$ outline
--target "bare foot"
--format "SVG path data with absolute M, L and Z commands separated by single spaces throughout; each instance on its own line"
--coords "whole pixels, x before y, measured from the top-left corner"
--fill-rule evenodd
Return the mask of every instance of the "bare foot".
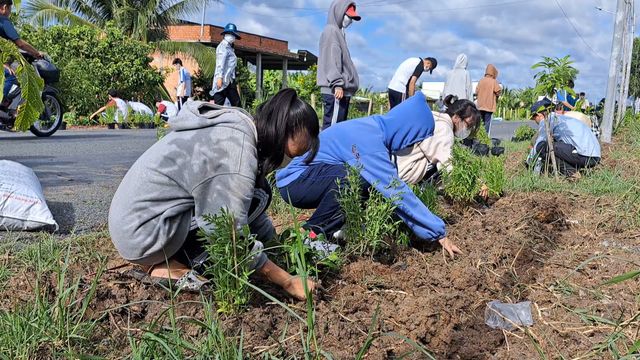
M 290 295 L 295 298 L 299 300 L 306 300 L 306 295 L 303 282 L 301 276 L 293 276 L 283 284 L 283 289 Z M 307 289 L 309 292 L 313 292 L 317 289 L 318 285 L 313 281 L 307 277 Z
M 156 265 L 152 267 L 149 273 L 150 276 L 162 278 L 172 279 L 176 280 L 179 279 L 191 270 L 183 264 L 174 260 L 169 260 L 168 264 L 164 262 Z

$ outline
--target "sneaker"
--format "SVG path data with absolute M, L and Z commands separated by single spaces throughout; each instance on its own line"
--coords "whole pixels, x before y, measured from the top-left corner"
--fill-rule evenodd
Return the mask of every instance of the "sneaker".
M 342 241 L 346 240 L 346 232 L 341 229 L 333 233 L 332 238 L 338 241 Z

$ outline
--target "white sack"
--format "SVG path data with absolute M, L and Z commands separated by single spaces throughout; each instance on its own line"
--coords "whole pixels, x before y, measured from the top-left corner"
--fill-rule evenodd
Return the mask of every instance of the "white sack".
M 0 160 L 0 231 L 5 231 L 36 230 L 48 225 L 58 227 L 46 203 L 40 182 L 33 170 L 23 165 L 16 162 L 5 160 Z

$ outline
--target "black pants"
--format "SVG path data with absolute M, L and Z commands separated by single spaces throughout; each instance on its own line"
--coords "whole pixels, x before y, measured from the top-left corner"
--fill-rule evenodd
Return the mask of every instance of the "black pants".
M 222 91 L 218 92 L 213 95 L 213 100 L 215 104 L 223 106 L 225 103 L 225 99 L 228 99 L 232 107 L 240 107 L 241 103 L 240 101 L 240 97 L 237 90 L 237 85 L 235 81 L 229 85 L 224 89 Z
M 483 111 L 481 110 L 480 112 L 481 118 L 484 124 L 485 129 L 488 135 L 489 133 L 490 135 L 490 130 L 492 118 L 492 112 Z
M 185 103 L 186 103 L 189 98 L 188 96 L 184 96 L 182 97 L 177 97 L 177 105 L 179 111 Z
M 566 176 L 570 176 L 580 169 L 585 168 L 590 168 L 596 166 L 599 162 L 601 158 L 593 157 L 588 157 L 580 155 L 572 145 L 557 141 L 554 144 L 554 153 L 559 173 Z M 547 141 L 542 141 L 536 146 L 536 151 L 543 160 L 543 165 L 547 158 L 548 146 Z M 549 166 L 548 162 L 545 166 Z
M 334 114 L 334 109 L 336 100 L 334 95 L 326 94 L 322 94 L 322 99 L 324 110 L 323 125 L 322 130 L 324 130 L 331 126 L 332 119 Z M 344 96 L 339 100 L 338 104 L 339 106 L 338 111 L 337 122 L 341 122 L 347 119 L 348 111 L 349 111 L 350 97 Z
M 398 105 L 405 100 L 405 94 L 402 93 L 391 89 L 388 89 L 388 94 L 389 98 L 390 108 L 391 109 Z
M 303 227 L 318 234 L 325 234 L 327 239 L 331 239 L 332 235 L 342 227 L 345 221 L 343 212 L 338 201 L 339 195 L 338 179 L 342 184 L 346 183 L 347 170 L 344 164 L 331 165 L 327 164 L 317 164 L 311 166 L 297 179 L 286 186 L 279 189 L 283 199 L 295 207 L 305 209 L 316 209 L 312 215 Z M 363 190 L 363 198 L 367 197 L 365 191 L 370 186 L 361 177 L 361 183 Z

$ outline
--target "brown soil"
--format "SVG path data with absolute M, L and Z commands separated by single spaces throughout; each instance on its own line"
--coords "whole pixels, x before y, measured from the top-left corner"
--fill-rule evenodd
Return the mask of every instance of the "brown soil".
M 640 311 L 640 281 L 636 280 L 609 287 L 597 286 L 614 276 L 636 269 L 640 266 L 640 233 L 609 226 L 612 217 L 602 201 L 543 194 L 518 194 L 504 197 L 487 209 L 466 209 L 449 228 L 451 238 L 466 253 L 452 261 L 439 251 L 429 252 L 409 249 L 395 255 L 396 263 L 385 265 L 366 258 L 346 264 L 337 276 L 323 280 L 327 292 L 316 301 L 316 330 L 318 345 L 336 359 L 352 359 L 365 342 L 370 326 L 374 335 L 393 333 L 405 336 L 433 352 L 438 359 L 527 359 L 538 357 L 537 346 L 549 357 L 577 357 L 588 353 L 615 330 L 611 326 L 582 320 L 577 311 L 617 321 L 629 320 Z M 138 333 L 149 324 L 161 318 L 172 301 L 169 292 L 131 280 L 124 268 L 110 271 L 102 276 L 100 288 L 92 304 L 90 317 L 102 318 L 96 340 L 98 353 L 125 356 L 128 350 L 127 333 Z M 301 355 L 300 332 L 305 326 L 281 307 L 256 294 L 250 307 L 239 316 L 224 319 L 224 327 L 230 335 L 243 331 L 245 352 L 258 355 L 268 351 L 279 356 Z M 485 304 L 495 299 L 505 302 L 533 301 L 534 325 L 526 331 L 503 332 L 491 329 L 484 324 Z M 376 338 L 366 359 L 393 359 L 412 349 L 402 338 L 390 336 Z M 180 294 L 175 300 L 177 315 L 203 319 L 203 308 L 199 294 Z M 258 281 L 258 285 L 286 302 L 304 318 L 304 303 L 290 302 L 281 292 Z M 30 282 L 17 276 L 7 288 L 12 289 L 27 289 Z M 113 250 L 100 250 L 110 254 L 110 268 L 120 264 Z M 637 320 L 635 326 L 624 329 L 626 335 L 638 338 Z M 183 323 L 184 331 L 197 336 L 198 328 Z M 415 352 L 408 359 L 424 359 L 424 355 Z M 588 358 L 607 358 L 606 354 L 595 353 Z M 28 299 L 28 291 L 18 293 L 18 298 Z M 377 322 L 371 325 L 377 312 Z M 9 298 L 5 292 L 2 302 Z

